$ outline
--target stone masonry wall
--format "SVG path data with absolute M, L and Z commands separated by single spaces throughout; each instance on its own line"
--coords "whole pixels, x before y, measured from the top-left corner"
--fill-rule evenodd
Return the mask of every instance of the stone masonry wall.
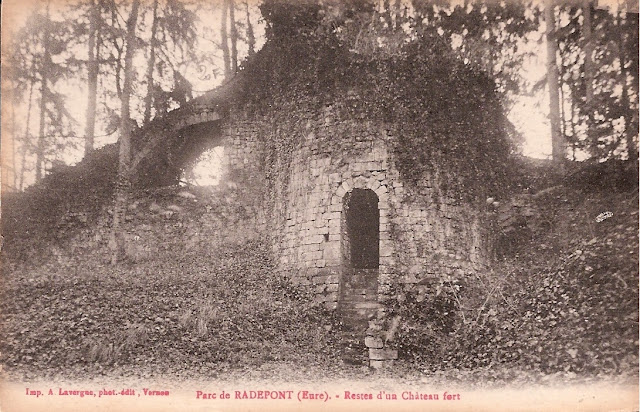
M 429 293 L 430 284 L 441 281 L 462 281 L 485 266 L 487 245 L 483 243 L 483 214 L 460 200 L 462 196 L 443 195 L 437 175 L 446 176 L 446 165 L 437 165 L 433 178 L 425 175 L 418 186 L 409 189 L 402 181 L 392 149 L 397 135 L 394 127 L 353 113 L 345 103 L 340 101 L 319 111 L 295 106 L 280 110 L 281 115 L 277 118 L 234 112 L 225 120 L 219 141 L 224 145 L 223 180 L 242 191 L 242 199 L 255 213 L 253 222 L 258 231 L 269 235 L 280 270 L 288 275 L 292 282 L 315 292 L 315 302 L 329 309 L 340 309 L 345 324 L 352 328 L 348 339 L 356 344 L 350 347 L 366 350 L 370 366 L 378 368 L 388 366 L 398 355 L 398 351 L 385 346 L 390 332 L 380 329 L 385 317 L 384 302 L 400 289 Z M 377 269 L 357 269 L 350 266 L 345 199 L 353 189 L 369 189 L 377 196 L 379 257 Z
M 460 279 L 481 268 L 484 262 L 485 248 L 481 241 L 481 214 L 470 207 L 441 194 L 436 181 L 425 178 L 418 192 L 407 190 L 400 178 L 391 148 L 393 144 L 393 128 L 350 113 L 339 101 L 321 112 L 299 109 L 294 125 L 275 124 L 273 119 L 234 114 L 223 129 L 226 157 L 230 169 L 242 168 L 253 184 L 264 184 L 264 168 L 265 145 L 277 140 L 277 133 L 291 133 L 292 145 L 290 159 L 274 159 L 270 178 L 276 180 L 266 198 L 271 199 L 256 220 L 272 235 L 273 247 L 281 269 L 288 273 L 294 283 L 315 288 L 316 300 L 329 308 L 337 308 L 343 261 L 341 250 L 343 197 L 354 188 L 371 189 L 378 195 L 380 218 L 379 300 L 389 294 L 394 284 L 421 288 L 426 279 Z

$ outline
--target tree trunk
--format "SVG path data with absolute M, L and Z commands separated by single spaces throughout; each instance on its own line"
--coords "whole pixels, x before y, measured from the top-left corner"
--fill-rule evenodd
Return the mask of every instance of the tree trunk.
M 626 66 L 625 43 L 625 28 L 623 25 L 622 12 L 618 17 L 618 43 L 621 83 L 622 90 L 621 97 L 621 104 L 624 109 L 625 129 L 624 129 L 627 152 L 629 161 L 633 163 L 637 168 L 638 156 L 638 149 L 634 140 L 637 130 L 633 130 L 633 122 L 632 118 L 634 115 L 629 98 L 628 85 L 628 70 Z
M 550 104 L 549 116 L 551 129 L 552 149 L 552 158 L 557 164 L 562 164 L 565 154 L 565 145 L 560 132 L 559 105 L 559 89 L 558 70 L 556 58 L 557 56 L 557 42 L 555 30 L 555 21 L 553 0 L 546 0 L 545 11 L 546 34 L 547 64 L 547 82 L 549 90 Z
M 561 49 L 559 52 L 559 89 L 560 127 L 560 131 L 561 135 L 565 141 L 567 140 L 566 125 L 565 103 L 564 82 L 565 72 L 564 55 Z
M 238 36 L 236 24 L 235 19 L 235 5 L 234 0 L 228 0 L 229 17 L 230 25 L 231 54 L 231 71 L 232 75 L 236 75 L 238 68 L 238 63 L 237 42 Z
M 97 86 L 99 69 L 97 40 L 98 22 L 100 10 L 96 0 L 92 0 L 90 4 L 89 19 L 90 17 L 89 28 L 88 51 L 88 95 L 85 130 L 85 141 L 84 154 L 85 158 L 94 148 L 96 112 L 97 92 Z
M 6 101 L 11 101 L 10 109 L 5 105 L 3 108 L 4 115 L 9 117 L 9 121 L 6 122 L 9 132 L 7 138 L 2 140 L 2 150 L 0 151 L 1 169 L 1 183 L 0 188 L 2 192 L 9 191 L 17 191 L 17 176 L 16 171 L 17 167 L 16 158 L 17 156 L 16 147 L 18 132 L 17 128 L 15 107 L 16 105 L 15 91 L 4 89 Z
M 49 45 L 49 39 L 50 33 L 49 26 L 50 22 L 49 3 L 46 3 L 45 26 L 43 30 L 43 44 L 44 52 L 42 64 L 40 69 L 41 81 L 40 117 L 39 120 L 39 132 L 36 150 L 36 182 L 40 181 L 44 174 L 46 135 L 46 107 L 48 92 L 48 78 L 51 59 Z
M 229 5 L 228 0 L 223 0 L 222 10 L 221 17 L 221 47 L 223 55 L 224 67 L 224 74 L 225 78 L 229 78 L 230 70 L 231 70 L 230 63 L 230 57 L 227 27 L 227 14 Z
M 154 0 L 153 7 L 153 12 L 150 43 L 149 50 L 149 57 L 146 76 L 147 84 L 147 92 L 145 98 L 144 124 L 147 124 L 151 118 L 151 110 L 153 102 L 153 76 L 156 54 L 156 47 L 157 17 L 158 0 Z
M 136 46 L 136 38 L 135 34 L 140 0 L 133 0 L 131 13 L 127 22 L 126 46 L 124 72 L 123 87 L 121 98 L 121 118 L 119 146 L 119 160 L 113 221 L 111 244 L 112 252 L 111 263 L 115 264 L 125 256 L 125 238 L 122 226 L 125 222 L 130 182 L 131 144 L 132 122 L 130 115 L 130 99 L 132 90 L 133 58 Z
M 574 90 L 570 88 L 571 95 L 569 100 L 570 102 L 570 108 L 571 116 L 570 123 L 572 140 L 571 138 L 572 154 L 572 161 L 576 162 L 576 148 L 578 143 L 576 131 L 575 126 L 575 119 L 576 115 Z
M 593 57 L 592 24 L 591 0 L 586 0 L 582 7 L 583 15 L 583 24 L 584 28 L 583 33 L 583 47 L 585 55 L 584 65 L 585 79 L 585 86 L 586 94 L 585 99 L 588 119 L 587 124 L 587 129 L 588 143 L 590 148 L 591 154 L 594 159 L 598 157 L 598 139 L 594 129 L 595 128 L 593 116 L 593 94 L 594 96 L 593 88 L 594 76 Z
M 255 53 L 255 37 L 253 28 L 250 17 L 249 8 L 248 2 L 245 2 L 246 14 L 246 32 L 248 48 L 248 55 L 252 57 Z
M 118 45 L 118 41 L 114 39 L 112 46 L 115 48 L 117 53 L 115 61 L 115 83 L 117 98 L 121 99 L 122 91 L 121 79 L 122 63 L 122 55 L 123 49 Z M 118 27 L 118 15 L 115 6 L 113 6 L 111 12 L 111 27 Z
M 24 178 L 26 165 L 26 161 L 27 153 L 30 142 L 30 127 L 32 107 L 33 91 L 35 81 L 33 78 L 30 83 L 29 94 L 29 98 L 27 110 L 27 114 L 25 130 L 24 139 L 22 143 L 21 152 L 21 164 L 19 178 L 18 188 L 21 192 L 24 187 Z

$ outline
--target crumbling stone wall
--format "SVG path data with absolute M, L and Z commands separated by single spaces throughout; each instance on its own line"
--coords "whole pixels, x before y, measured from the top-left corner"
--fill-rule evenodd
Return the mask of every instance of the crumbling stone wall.
M 272 159 L 271 170 L 266 170 L 265 158 L 268 146 L 274 142 L 283 127 L 271 118 L 233 113 L 223 128 L 223 138 L 229 170 L 242 169 L 250 184 L 267 186 L 265 179 L 272 179 L 271 193 L 263 193 L 264 208 L 255 221 L 272 234 L 273 247 L 281 269 L 288 273 L 294 283 L 313 287 L 317 293 L 317 302 L 333 309 L 338 308 L 340 283 L 344 262 L 342 251 L 345 195 L 356 188 L 373 190 L 379 199 L 379 234 L 378 301 L 388 297 L 393 285 L 422 288 L 426 278 L 441 279 L 460 279 L 483 267 L 486 255 L 486 246 L 481 242 L 483 227 L 481 212 L 440 190 L 441 176 L 425 176 L 417 189 L 408 189 L 401 179 L 393 152 L 395 127 L 352 113 L 343 102 L 338 102 L 319 111 L 300 106 L 297 113 L 287 112 L 296 123 L 285 131 L 294 134 L 289 158 Z
M 429 285 L 439 281 L 464 281 L 485 266 L 488 253 L 483 234 L 488 228 L 482 211 L 463 201 L 464 196 L 442 190 L 442 183 L 446 182 L 447 164 L 437 165 L 432 174 L 423 176 L 418 184 L 410 186 L 402 180 L 394 151 L 399 128 L 354 112 L 345 100 L 337 102 L 320 110 L 313 110 L 300 103 L 279 109 L 284 114 L 278 118 L 232 110 L 221 128 L 220 142 L 225 145 L 225 178 L 248 188 L 242 200 L 254 206 L 256 228 L 270 236 L 280 270 L 288 275 L 293 283 L 314 290 L 316 303 L 331 309 L 347 309 L 357 318 L 375 320 L 361 337 L 367 346 L 372 363 L 381 366 L 397 356 L 397 351 L 385 348 L 384 344 L 391 332 L 379 328 L 380 319 L 384 317 L 384 302 L 403 289 L 429 293 Z M 345 200 L 354 189 L 371 190 L 377 198 L 379 255 L 377 267 L 358 270 L 350 269 L 346 220 Z M 362 288 L 363 302 L 347 305 L 345 288 Z

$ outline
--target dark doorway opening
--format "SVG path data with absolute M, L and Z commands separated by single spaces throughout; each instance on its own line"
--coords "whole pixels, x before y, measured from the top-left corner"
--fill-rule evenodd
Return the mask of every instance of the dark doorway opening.
M 380 224 L 378 198 L 375 192 L 369 189 L 354 189 L 344 196 L 341 228 L 343 266 L 340 284 L 339 306 L 344 327 L 344 340 L 343 360 L 361 365 L 367 362 L 368 354 L 364 341 L 369 319 L 374 315 L 379 307 L 378 298 L 379 246 L 379 228 Z
M 379 265 L 379 219 L 378 198 L 374 191 L 367 189 L 354 189 L 345 196 L 345 232 L 343 238 L 346 244 L 344 246 L 350 250 L 347 251 L 347 267 L 358 269 L 378 269 Z
M 339 305 L 344 313 L 356 324 L 361 323 L 377 306 L 379 255 L 379 217 L 378 198 L 374 191 L 367 189 L 354 189 L 345 195 L 344 199 L 342 219 L 342 241 L 343 267 L 341 281 Z

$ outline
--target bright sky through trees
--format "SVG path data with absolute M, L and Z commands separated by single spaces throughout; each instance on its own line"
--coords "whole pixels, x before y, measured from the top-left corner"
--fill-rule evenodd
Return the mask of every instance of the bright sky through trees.
M 508 109 L 508 117 L 524 140 L 522 151 L 524 155 L 540 158 L 549 158 L 551 153 L 548 94 L 547 88 L 540 88 L 531 93 L 532 85 L 540 82 L 545 76 L 545 54 L 544 23 L 541 23 L 537 32 L 530 33 L 526 42 L 522 42 L 519 53 L 528 53 L 519 72 L 527 87 L 512 98 L 513 106 Z M 173 69 L 179 71 L 193 85 L 193 95 L 197 96 L 218 86 L 223 80 L 223 67 L 219 36 L 220 19 L 219 4 L 202 3 L 197 10 L 197 40 L 195 54 L 203 57 L 201 61 L 177 60 Z M 71 164 L 81 160 L 83 153 L 82 144 L 87 97 L 86 73 L 82 69 L 75 75 L 69 76 L 58 84 L 58 91 L 66 96 L 66 106 L 75 121 L 73 126 L 76 142 L 55 153 L 55 158 L 48 158 L 49 165 L 56 160 Z M 9 31 L 21 28 L 29 15 L 35 10 L 42 8 L 42 0 L 10 0 L 3 3 L 3 53 L 7 44 Z M 254 29 L 258 50 L 264 42 L 264 25 L 256 2 L 250 0 L 250 7 L 236 0 L 236 19 L 241 26 L 248 11 Z M 132 117 L 141 125 L 146 89 L 143 76 L 138 75 L 132 96 Z M 12 107 L 16 114 L 16 124 L 23 124 L 35 137 L 38 127 L 38 116 L 31 115 L 29 124 L 25 125 L 27 117 L 27 103 L 23 100 Z M 97 134 L 95 141 L 96 147 L 115 142 L 118 137 L 118 132 Z M 134 66 L 142 73 L 147 62 L 147 54 L 143 46 L 134 57 Z M 84 43 L 77 43 L 69 52 L 77 59 L 84 60 L 88 57 Z M 241 62 L 247 55 L 247 42 L 240 40 L 238 44 L 238 56 Z M 64 0 L 52 1 L 52 18 L 61 20 L 61 14 L 56 12 L 56 7 L 61 8 Z M 110 119 L 98 116 L 97 131 L 108 129 L 106 124 Z M 147 10 L 141 17 L 143 27 L 150 26 L 150 14 Z M 149 35 L 139 28 L 137 35 L 144 40 Z M 166 79 L 158 78 L 159 85 L 167 88 Z M 193 2 L 187 7 L 196 10 Z M 108 101 L 102 105 L 115 104 Z M 214 155 L 209 161 L 216 161 Z

